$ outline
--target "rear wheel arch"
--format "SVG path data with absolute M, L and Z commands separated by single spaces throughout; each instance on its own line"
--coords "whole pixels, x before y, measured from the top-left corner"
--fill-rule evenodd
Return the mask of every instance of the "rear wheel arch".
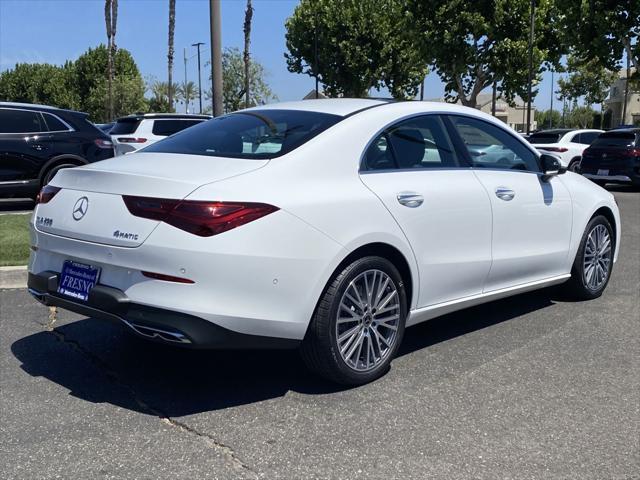
M 407 296 L 407 303 L 410 307 L 412 304 L 414 288 L 414 283 L 411 269 L 408 261 L 403 253 L 395 247 L 387 243 L 378 242 L 363 245 L 357 248 L 347 255 L 337 266 L 332 273 L 327 283 L 328 286 L 334 277 L 338 274 L 347 266 L 356 260 L 368 256 L 378 256 L 389 260 L 398 270 L 402 278 Z
M 68 164 L 77 166 L 86 165 L 89 163 L 87 160 L 82 157 L 75 155 L 66 154 L 54 157 L 47 161 L 40 170 L 38 179 L 41 186 L 43 186 L 45 180 L 49 172 L 53 169 L 62 165 Z

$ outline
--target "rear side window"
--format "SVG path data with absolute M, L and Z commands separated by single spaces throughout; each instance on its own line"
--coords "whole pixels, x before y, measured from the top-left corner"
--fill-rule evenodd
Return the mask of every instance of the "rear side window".
M 152 129 L 152 134 L 160 136 L 169 136 L 190 127 L 202 122 L 201 120 L 172 119 L 155 119 Z
M 558 133 L 534 133 L 527 138 L 528 142 L 532 144 L 543 144 L 556 143 L 561 139 L 562 134 Z
M 637 145 L 637 134 L 630 132 L 617 132 L 611 131 L 601 134 L 592 144 L 592 146 L 603 147 L 632 147 Z
M 47 113 L 43 113 L 44 118 L 49 132 L 65 131 L 69 131 L 69 127 L 65 125 L 62 121 L 55 116 Z
M 239 112 L 219 117 L 201 123 L 160 141 L 142 150 L 146 152 L 178 153 L 187 154 L 255 159 L 273 158 L 293 150 L 336 123 L 344 117 L 336 115 L 308 111 L 261 109 Z
M 0 133 L 35 133 L 48 131 L 43 124 L 42 118 L 39 112 L 11 109 L 0 109 Z
M 601 132 L 582 132 L 584 133 L 580 134 L 580 139 L 578 143 L 584 144 L 585 145 L 589 145 L 599 136 Z
M 117 121 L 109 133 L 112 135 L 122 135 L 133 134 L 136 130 L 141 120 L 137 118 L 122 118 L 117 120 Z
M 363 166 L 367 170 L 409 169 L 447 168 L 458 167 L 459 163 L 441 118 L 436 115 L 426 115 L 398 123 L 387 129 L 370 144 L 365 153 Z

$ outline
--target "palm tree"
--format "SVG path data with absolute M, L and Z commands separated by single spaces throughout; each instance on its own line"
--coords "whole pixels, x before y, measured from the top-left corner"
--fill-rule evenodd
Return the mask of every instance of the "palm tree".
M 112 87 L 114 75 L 114 58 L 116 50 L 115 38 L 116 32 L 118 0 L 105 0 L 105 15 L 106 31 L 108 39 L 107 52 L 108 50 L 108 104 L 109 120 L 112 120 L 114 116 L 113 92 Z
M 174 87 L 172 83 L 172 75 L 174 55 L 174 44 L 175 22 L 175 0 L 169 0 L 169 20 L 168 43 L 168 96 L 170 109 L 173 110 L 174 91 Z
M 188 113 L 188 108 L 190 100 L 196 98 L 198 95 L 198 90 L 194 82 L 188 81 L 187 83 L 183 83 L 177 87 L 177 94 L 181 100 L 185 102 L 185 112 Z
M 244 28 L 244 51 L 243 55 L 244 65 L 244 78 L 245 108 L 250 108 L 250 51 L 249 53 L 250 43 L 251 24 L 253 13 L 252 0 L 247 0 L 247 5 L 245 13 Z

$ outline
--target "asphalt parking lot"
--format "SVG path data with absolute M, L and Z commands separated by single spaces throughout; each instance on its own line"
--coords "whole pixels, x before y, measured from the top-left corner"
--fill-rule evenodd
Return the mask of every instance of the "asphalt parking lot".
M 2 478 L 286 478 L 597 479 L 638 479 L 640 470 L 640 193 L 618 187 L 615 193 L 623 217 L 621 254 L 604 297 L 590 302 L 572 302 L 564 296 L 561 287 L 523 295 L 458 312 L 406 330 L 405 343 L 389 374 L 371 385 L 344 390 L 308 374 L 295 352 L 208 352 L 181 350 L 148 343 L 130 336 L 122 327 L 64 312 L 52 315 L 23 290 L 0 290 L 0 461 Z

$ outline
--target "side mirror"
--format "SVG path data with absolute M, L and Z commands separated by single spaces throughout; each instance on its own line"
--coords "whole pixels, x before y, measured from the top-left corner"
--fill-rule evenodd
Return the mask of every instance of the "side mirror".
M 542 177 L 543 181 L 547 181 L 553 177 L 553 176 L 565 173 L 567 171 L 566 167 L 563 167 L 558 158 L 552 155 L 542 154 L 540 157 L 541 164 L 543 173 Z

